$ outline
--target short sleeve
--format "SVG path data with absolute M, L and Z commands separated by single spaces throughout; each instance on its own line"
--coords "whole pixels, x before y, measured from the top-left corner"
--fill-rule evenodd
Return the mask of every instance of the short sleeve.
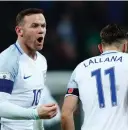
M 77 75 L 76 70 L 74 70 L 72 74 L 68 83 L 67 88 L 66 96 L 72 95 L 79 96 L 79 92 L 77 80 L 77 76 L 76 73 Z
M 16 77 L 17 76 L 18 68 L 18 64 L 15 59 L 11 59 L 11 55 L 10 58 L 4 57 L 6 58 L 1 57 L 3 58 L 0 57 L 0 92 L 3 92 L 11 94 L 13 89 L 13 85 Z

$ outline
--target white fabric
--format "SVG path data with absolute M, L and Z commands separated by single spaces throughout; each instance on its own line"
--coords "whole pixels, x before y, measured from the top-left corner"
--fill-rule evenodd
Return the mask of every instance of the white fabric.
M 127 130 L 128 128 L 128 54 L 119 52 L 112 51 L 108 51 L 99 56 L 93 57 L 82 62 L 78 65 L 74 71 L 70 81 L 69 80 L 68 88 L 72 88 L 74 87 L 79 89 L 79 97 L 82 103 L 85 116 L 84 117 L 84 121 L 81 130 Z M 101 100 L 102 94 L 103 94 L 104 101 Z M 100 89 L 101 87 L 102 91 L 101 93 Z M 114 90 L 115 92 L 117 94 L 114 94 Z M 75 81 L 75 85 L 74 83 L 73 81 Z M 117 98 L 115 101 L 115 97 Z M 99 97 L 100 94 L 100 99 Z
M 34 115 L 31 114 L 36 113 L 37 116 L 37 110 L 36 112 L 33 108 L 36 108 L 39 102 L 42 91 L 43 92 L 45 77 L 47 69 L 47 65 L 45 57 L 43 56 L 38 52 L 37 53 L 37 59 L 35 60 L 31 59 L 27 54 L 26 55 L 20 47 L 19 43 L 17 42 L 17 43 L 12 45 L 0 54 L 0 73 L 9 73 L 10 75 L 9 80 L 13 82 L 13 86 L 11 95 L 6 93 L 9 96 L 3 97 L 2 97 L 2 92 L 0 92 L 0 102 L 2 102 L 2 104 L 0 104 L 0 111 L 2 126 L 1 130 L 5 130 L 6 128 L 12 130 L 33 130 L 33 123 Z M 19 118 L 25 119 L 23 120 L 16 120 Z M 10 115 L 7 116 L 6 113 L 8 113 L 8 115 L 10 110 L 10 114 Z M 30 120 L 24 120 L 26 119 L 32 119 Z M 3 101 L 3 98 L 4 98 L 5 101 Z M 8 117 L 6 118 L 2 118 L 4 117 Z

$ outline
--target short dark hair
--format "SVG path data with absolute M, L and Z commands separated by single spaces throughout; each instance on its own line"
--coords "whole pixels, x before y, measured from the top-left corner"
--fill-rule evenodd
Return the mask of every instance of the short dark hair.
M 43 10 L 42 9 L 34 8 L 30 8 L 23 10 L 21 12 L 20 11 L 16 17 L 16 26 L 20 24 L 23 20 L 25 16 L 29 16 L 29 15 L 42 13 L 43 15 Z
M 123 28 L 116 24 L 110 24 L 106 26 L 101 30 L 100 34 L 101 40 L 101 42 L 105 45 L 106 44 L 111 45 L 111 44 L 116 42 L 120 42 L 120 40 L 128 39 L 127 38 L 127 34 L 126 30 L 123 29 Z

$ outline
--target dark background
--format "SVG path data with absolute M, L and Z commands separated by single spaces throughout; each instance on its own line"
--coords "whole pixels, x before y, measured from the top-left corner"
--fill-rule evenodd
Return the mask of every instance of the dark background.
M 66 1 L 68 2 L 56 1 L 42 1 L 34 2 L 28 1 L 16 2 L 18 1 L 10 2 L 12 1 L 6 2 L 8 1 L 2 2 L 1 0 L 0 5 L 0 52 L 16 41 L 15 26 L 15 18 L 18 12 L 23 9 L 35 7 L 36 8 L 41 8 L 44 10 L 44 14 L 46 18 L 47 24 L 47 35 L 45 39 L 45 44 L 44 48 L 41 52 L 46 58 L 48 62 L 48 70 L 70 70 L 74 69 L 79 62 L 99 53 L 97 49 L 97 45 L 100 41 L 99 33 L 101 29 L 105 26 L 110 23 L 118 23 L 124 26 L 127 26 L 128 19 L 127 15 L 128 7 L 128 2 L 114 1 L 107 1 L 109 2 L 101 1 L 98 2 L 94 1 L 88 1 L 78 2 L 76 1 L 72 2 Z

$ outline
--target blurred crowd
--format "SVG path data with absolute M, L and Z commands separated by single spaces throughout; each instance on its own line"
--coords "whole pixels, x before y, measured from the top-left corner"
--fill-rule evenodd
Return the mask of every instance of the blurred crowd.
M 0 1 L 0 14 L 1 18 L 0 22 L 1 28 L 0 32 L 1 36 L 0 51 L 3 51 L 7 47 L 12 44 L 16 41 L 15 26 L 15 18 L 18 12 L 23 9 L 35 7 L 36 8 L 41 8 L 44 10 L 44 14 L 46 18 L 47 24 L 47 36 L 46 34 L 44 49 L 40 52 L 46 57 L 48 64 L 48 70 L 71 70 L 75 68 L 78 63 L 92 56 L 100 54 L 96 46 L 100 43 L 100 37 L 99 35 L 101 28 L 110 23 L 118 23 L 127 26 L 127 22 L 128 20 L 127 16 L 128 6 L 128 2 L 120 1 L 98 1 L 100 2 L 92 1 L 76 1 L 72 2 L 68 1 L 39 1 L 35 2 L 27 1 L 17 2 L 19 1 L 9 2 L 5 1 L 5 2 Z

